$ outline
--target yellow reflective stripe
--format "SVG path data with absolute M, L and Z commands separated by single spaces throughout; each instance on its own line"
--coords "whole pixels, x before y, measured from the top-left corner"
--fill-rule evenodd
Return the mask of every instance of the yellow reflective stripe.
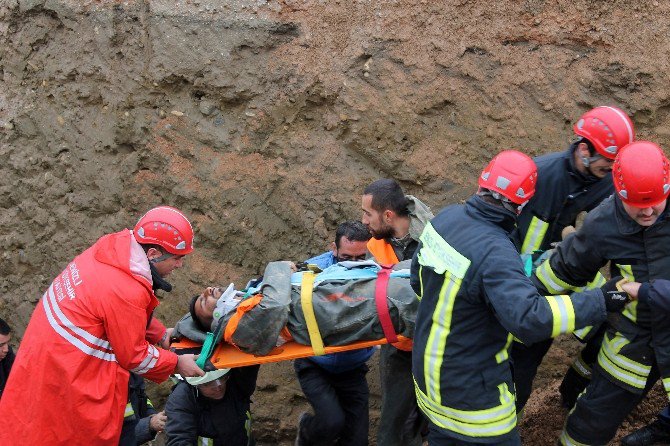
M 574 331 L 573 334 L 579 339 L 583 341 L 593 328 L 593 326 L 588 326 Z
M 586 285 L 585 290 L 589 290 L 602 287 L 606 282 L 606 280 L 604 276 L 599 272 L 598 272 L 593 280 Z
M 202 437 L 198 437 L 197 443 L 198 441 L 198 446 L 213 446 L 214 443 L 212 438 Z
M 537 269 L 535 273 L 537 277 L 551 294 L 558 294 L 569 290 L 574 291 L 578 290 L 578 288 L 563 281 L 556 276 L 550 265 L 550 258 L 547 258 Z
M 426 344 L 424 355 L 424 378 L 426 385 L 427 392 L 431 399 L 441 405 L 440 375 L 448 336 L 451 330 L 451 323 L 456 295 L 461 285 L 461 280 L 454 276 L 447 270 L 444 274 L 444 279 L 435 308 L 431 317 L 432 321 L 430 332 Z
M 621 274 L 621 276 L 631 282 L 635 281 L 635 279 L 632 270 L 632 265 L 625 265 L 615 264 L 619 270 Z
M 540 249 L 549 225 L 548 223 L 534 216 L 532 219 L 522 245 L 521 254 L 530 254 Z
M 147 405 L 152 408 L 154 407 L 150 399 L 147 398 Z
M 493 437 L 503 435 L 511 431 L 516 425 L 516 412 L 514 396 L 509 391 L 505 383 L 498 385 L 500 396 L 500 405 L 489 409 L 466 411 L 443 406 L 431 400 L 427 395 L 422 392 L 415 382 L 415 387 L 418 404 L 424 414 L 437 426 L 469 437 Z
M 418 255 L 418 260 L 420 264 L 431 268 L 438 274 L 444 274 L 447 270 L 459 279 L 463 279 L 468 268 L 471 262 L 450 245 L 433 227 L 429 222 L 420 237 L 422 244 L 421 250 Z
M 574 331 L 575 325 L 575 319 L 574 308 L 571 300 L 568 295 L 560 295 L 556 296 L 544 296 L 548 303 L 552 312 L 553 320 L 553 324 L 551 338 L 555 337 L 563 333 L 568 333 Z
M 246 411 L 245 430 L 249 439 L 251 437 L 252 419 L 251 414 L 249 410 Z
M 590 445 L 578 442 L 570 437 L 567 432 L 565 427 L 559 437 L 559 441 L 561 445 L 566 446 L 590 446 Z
M 508 333 L 507 340 L 505 345 L 502 350 L 498 352 L 495 356 L 496 362 L 499 364 L 508 359 L 509 355 L 509 348 L 514 338 L 513 334 Z
M 323 343 L 314 312 L 312 300 L 313 296 L 313 287 L 315 275 L 312 271 L 306 271 L 302 273 L 301 290 L 301 303 L 310 339 L 310 342 L 315 355 L 323 355 L 325 351 Z
M 623 312 L 622 310 L 622 315 L 633 322 L 637 323 L 637 307 L 638 301 L 632 301 L 625 305 Z
M 573 362 L 572 367 L 575 371 L 583 377 L 591 380 L 592 371 L 590 366 L 584 362 L 581 352 L 577 359 Z
M 637 301 L 632 301 L 625 306 L 623 312 L 622 310 L 622 315 L 633 322 L 637 324 Z M 632 265 L 625 265 L 615 264 L 623 278 L 631 282 L 635 281 L 634 275 L 632 271 Z
M 627 345 L 629 341 L 617 332 L 614 339 L 609 339 L 608 335 L 605 336 L 598 356 L 598 364 L 609 374 L 616 379 L 633 387 L 641 389 L 645 386 L 652 367 L 638 363 L 623 356 L 619 352 L 623 346 Z
M 126 418 L 134 415 L 135 413 L 131 403 L 129 402 L 128 402 L 125 408 L 124 414 L 124 418 Z

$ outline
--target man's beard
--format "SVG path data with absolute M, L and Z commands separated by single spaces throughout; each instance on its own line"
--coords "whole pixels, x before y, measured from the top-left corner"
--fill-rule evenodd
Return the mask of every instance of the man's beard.
M 386 226 L 382 226 L 382 228 L 377 231 L 369 229 L 374 239 L 381 240 L 392 238 L 394 234 L 393 228 L 390 225 Z

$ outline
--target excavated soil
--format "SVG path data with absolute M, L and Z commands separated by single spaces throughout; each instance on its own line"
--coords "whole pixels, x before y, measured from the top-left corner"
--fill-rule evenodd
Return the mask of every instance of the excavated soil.
M 187 298 L 209 283 L 244 283 L 272 259 L 300 259 L 324 251 L 339 221 L 358 217 L 359 193 L 367 183 L 380 177 L 393 177 L 436 210 L 466 198 L 474 189 L 479 170 L 500 149 L 519 148 L 532 155 L 565 149 L 572 135 L 570 125 L 585 109 L 602 104 L 616 104 L 630 113 L 640 136 L 670 147 L 667 33 L 670 25 L 670 3 L 661 1 L 531 0 L 493 2 L 478 0 L 417 1 L 401 0 L 127 0 L 0 0 L 0 314 L 11 322 L 19 338 L 40 295 L 66 262 L 104 233 L 132 226 L 140 212 L 164 202 L 184 209 L 196 225 L 197 251 L 172 279 L 177 289 L 165 298 L 157 314 L 169 324 L 184 312 Z M 254 403 L 257 436 L 262 444 L 290 444 L 298 414 L 307 407 L 289 363 L 263 367 Z M 522 427 L 525 444 L 552 444 L 563 420 L 554 389 L 576 347 L 567 338 L 553 349 L 539 378 Z M 661 391 L 623 426 L 622 433 L 649 420 L 664 400 Z M 378 371 L 372 358 L 371 433 L 376 425 L 379 407 Z M 159 400 L 168 390 L 165 385 L 152 389 Z

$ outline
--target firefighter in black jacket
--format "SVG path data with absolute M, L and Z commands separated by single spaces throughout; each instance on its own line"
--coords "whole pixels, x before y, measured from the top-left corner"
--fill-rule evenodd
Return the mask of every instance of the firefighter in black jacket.
M 633 123 L 624 111 L 612 106 L 601 106 L 590 110 L 580 117 L 573 127 L 574 132 L 579 138 L 566 152 L 549 154 L 535 158 L 538 171 L 538 180 L 535 194 L 524 207 L 519 216 L 517 228 L 512 235 L 522 255 L 535 259 L 555 243 L 560 241 L 562 230 L 568 226 L 574 226 L 578 215 L 584 211 L 591 211 L 614 191 L 610 171 L 618 149 L 632 142 L 635 137 Z M 527 345 L 515 342 L 512 348 L 512 358 L 517 398 L 517 410 L 521 411 L 531 393 L 533 379 L 542 360 L 552 343 L 552 338 L 543 342 Z M 594 362 L 599 342 L 587 346 L 569 370 L 560 388 L 564 403 L 569 408 L 588 382 L 590 375 L 590 363 Z M 593 286 L 601 286 L 605 281 L 600 274 Z M 585 340 L 579 333 L 575 333 L 580 339 Z
M 250 446 L 256 444 L 251 435 L 251 421 L 250 408 L 251 396 L 255 389 L 259 365 L 229 369 L 223 369 L 207 372 L 204 377 L 187 378 L 188 382 L 180 381 L 173 390 L 166 404 L 167 423 L 165 429 L 167 440 L 166 446 L 190 446 L 195 445 L 222 446 Z
M 613 167 L 613 176 L 616 194 L 606 200 L 585 219 L 583 226 L 560 245 L 548 260 L 538 267 L 533 278 L 537 286 L 553 294 L 580 289 L 610 260 L 613 274 L 620 274 L 630 281 L 646 282 L 655 279 L 670 279 L 670 258 L 667 254 L 667 247 L 670 242 L 670 221 L 666 204 L 670 186 L 670 164 L 660 148 L 655 144 L 644 141 L 637 141 L 623 148 L 618 154 Z M 668 326 L 654 324 L 654 316 L 646 302 L 638 301 L 626 305 L 621 317 L 609 320 L 589 386 L 579 398 L 569 417 L 561 438 L 562 444 L 606 444 L 614 435 L 622 420 L 639 401 L 649 385 L 654 383 L 659 373 L 653 363 L 660 362 L 670 349 L 670 343 L 667 339 Z M 660 368 L 663 378 L 670 378 L 670 371 Z
M 419 406 L 430 420 L 429 444 L 434 445 L 482 444 L 521 445 L 516 426 L 515 396 L 508 356 L 513 335 L 525 342 L 534 342 L 605 320 L 606 312 L 620 310 L 628 299 L 626 293 L 614 291 L 614 282 L 610 281 L 603 288 L 566 296 L 541 296 L 526 275 L 519 255 L 509 236 L 515 225 L 519 208 L 534 194 L 537 167 L 529 157 L 517 151 L 504 151 L 494 158 L 480 176 L 480 191 L 464 204 L 447 207 L 427 225 L 412 263 L 412 284 L 421 301 L 417 317 L 414 341 L 413 372 Z

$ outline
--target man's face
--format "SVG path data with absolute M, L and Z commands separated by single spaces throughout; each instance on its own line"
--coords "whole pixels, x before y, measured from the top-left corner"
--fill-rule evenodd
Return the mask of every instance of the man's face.
M 623 202 L 624 209 L 631 218 L 641 226 L 646 227 L 653 225 L 655 223 L 659 216 L 665 209 L 667 203 L 665 200 L 654 206 L 643 208 L 635 207 Z
M 210 326 L 213 320 L 213 314 L 218 300 L 221 296 L 225 289 L 218 287 L 207 287 L 196 300 L 194 310 L 197 317 L 202 324 L 206 326 Z
M 10 334 L 4 335 L 0 334 L 0 361 L 2 361 L 7 355 L 9 351 L 9 343 L 11 339 L 11 332 Z
M 156 270 L 161 277 L 165 278 L 171 274 L 174 270 L 183 267 L 184 255 L 175 255 L 164 260 L 153 264 Z M 147 256 L 150 260 L 162 256 L 161 252 L 152 248 L 147 252 Z M 153 250 L 156 254 L 152 254 Z
M 336 257 L 337 261 L 358 261 L 365 260 L 367 253 L 367 241 L 351 241 L 346 236 L 342 236 L 339 242 L 339 249 L 334 245 L 333 254 Z
M 202 384 L 197 386 L 200 393 L 207 398 L 215 400 L 219 400 L 223 398 L 225 394 L 226 388 L 226 384 L 231 374 L 228 374 L 208 383 Z
M 609 159 L 603 157 L 591 162 L 589 166 L 589 169 L 592 175 L 598 178 L 602 178 L 606 176 L 610 172 L 611 172 L 614 160 Z
M 361 222 L 367 227 L 371 234 L 376 239 L 384 239 L 392 237 L 394 233 L 393 228 L 390 224 L 385 222 L 385 214 L 372 208 L 372 195 L 362 195 L 362 215 Z

